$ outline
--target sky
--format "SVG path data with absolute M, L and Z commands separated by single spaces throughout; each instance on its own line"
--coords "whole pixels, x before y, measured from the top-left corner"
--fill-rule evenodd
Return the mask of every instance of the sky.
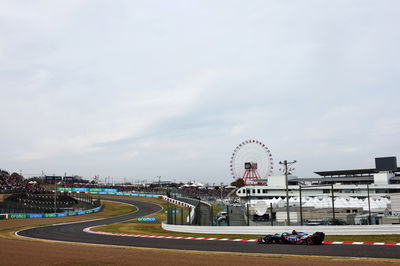
M 314 171 L 365 168 L 374 168 L 374 157 L 400 156 L 399 82 L 400 78 L 400 15 L 400 2 L 395 0 L 279 1 L 206 1 L 131 1 L 70 0 L 62 1 L 0 1 L 0 125 L 0 169 L 20 172 L 27 177 L 40 174 L 79 175 L 90 180 L 97 174 L 102 178 L 109 176 L 116 181 L 159 180 L 194 181 L 208 183 L 233 182 L 229 169 L 230 157 L 236 146 L 244 140 L 256 139 L 268 146 L 276 163 L 281 160 L 297 160 L 294 174 L 300 177 L 314 177 Z

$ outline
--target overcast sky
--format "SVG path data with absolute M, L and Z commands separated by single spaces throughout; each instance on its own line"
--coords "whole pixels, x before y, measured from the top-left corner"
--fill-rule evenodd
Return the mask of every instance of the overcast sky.
M 319 1 L 204 1 L 130 1 L 32 1 L 0 0 L 0 90 L 1 94 L 0 168 L 10 171 L 21 171 L 25 176 L 45 174 L 77 174 L 91 180 L 94 175 L 110 176 L 118 180 L 157 180 L 173 180 L 227 183 L 233 181 L 229 171 L 229 159 L 236 145 L 247 139 L 258 139 L 270 148 L 275 162 L 286 159 L 298 161 L 295 174 L 301 177 L 315 176 L 314 171 L 374 167 L 374 157 L 400 155 L 400 52 L 400 1 L 368 0 Z

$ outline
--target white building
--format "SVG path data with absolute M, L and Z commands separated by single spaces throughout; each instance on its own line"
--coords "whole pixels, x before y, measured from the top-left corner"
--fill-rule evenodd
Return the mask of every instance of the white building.
M 288 191 L 289 197 L 300 197 L 300 187 L 302 197 L 331 197 L 333 188 L 334 197 L 354 197 L 363 198 L 367 197 L 369 192 L 371 197 L 390 197 L 390 193 L 400 193 L 400 168 L 397 168 L 396 157 L 387 157 L 383 158 L 376 158 L 376 167 L 369 169 L 341 170 L 314 172 L 321 177 L 313 178 L 299 178 L 295 176 L 288 176 Z M 266 185 L 256 186 L 257 185 L 242 187 L 236 191 L 236 195 L 243 199 L 270 199 L 279 197 L 286 198 L 286 188 L 285 175 L 279 176 L 270 176 L 266 181 Z M 387 162 L 383 166 L 379 164 L 379 159 L 389 159 L 389 167 Z

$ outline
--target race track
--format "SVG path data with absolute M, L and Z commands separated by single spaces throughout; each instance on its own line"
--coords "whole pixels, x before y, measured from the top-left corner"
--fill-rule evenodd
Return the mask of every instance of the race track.
M 306 255 L 327 256 L 354 257 L 387 258 L 393 258 L 400 259 L 400 246 L 379 246 L 357 245 L 327 245 L 315 246 L 293 245 L 259 245 L 253 242 L 241 242 L 219 241 L 167 239 L 140 238 L 115 236 L 92 234 L 83 232 L 84 228 L 101 225 L 121 222 L 148 215 L 160 210 L 161 206 L 148 202 L 119 199 L 112 199 L 115 201 L 127 203 L 135 205 L 139 209 L 137 212 L 121 216 L 92 221 L 58 225 L 47 226 L 19 231 L 18 235 L 27 237 L 61 241 L 128 246 L 169 249 L 186 250 L 213 251 L 250 253 Z

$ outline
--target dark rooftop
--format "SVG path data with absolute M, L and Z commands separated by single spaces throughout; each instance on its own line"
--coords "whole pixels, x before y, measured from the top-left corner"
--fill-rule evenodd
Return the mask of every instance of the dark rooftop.
M 373 175 L 374 173 L 378 173 L 378 171 L 374 168 L 370 168 L 372 169 L 362 169 L 344 170 L 325 171 L 321 171 L 313 172 L 321 176 L 348 176 L 367 175 Z
M 324 171 L 319 171 L 313 172 L 321 176 L 325 176 L 323 177 L 330 176 L 361 176 L 365 175 L 367 176 L 371 176 L 375 173 L 379 173 L 378 172 L 375 168 L 372 168 L 368 169 L 362 169 L 344 170 Z M 395 172 L 400 172 L 400 169 L 399 166 Z

